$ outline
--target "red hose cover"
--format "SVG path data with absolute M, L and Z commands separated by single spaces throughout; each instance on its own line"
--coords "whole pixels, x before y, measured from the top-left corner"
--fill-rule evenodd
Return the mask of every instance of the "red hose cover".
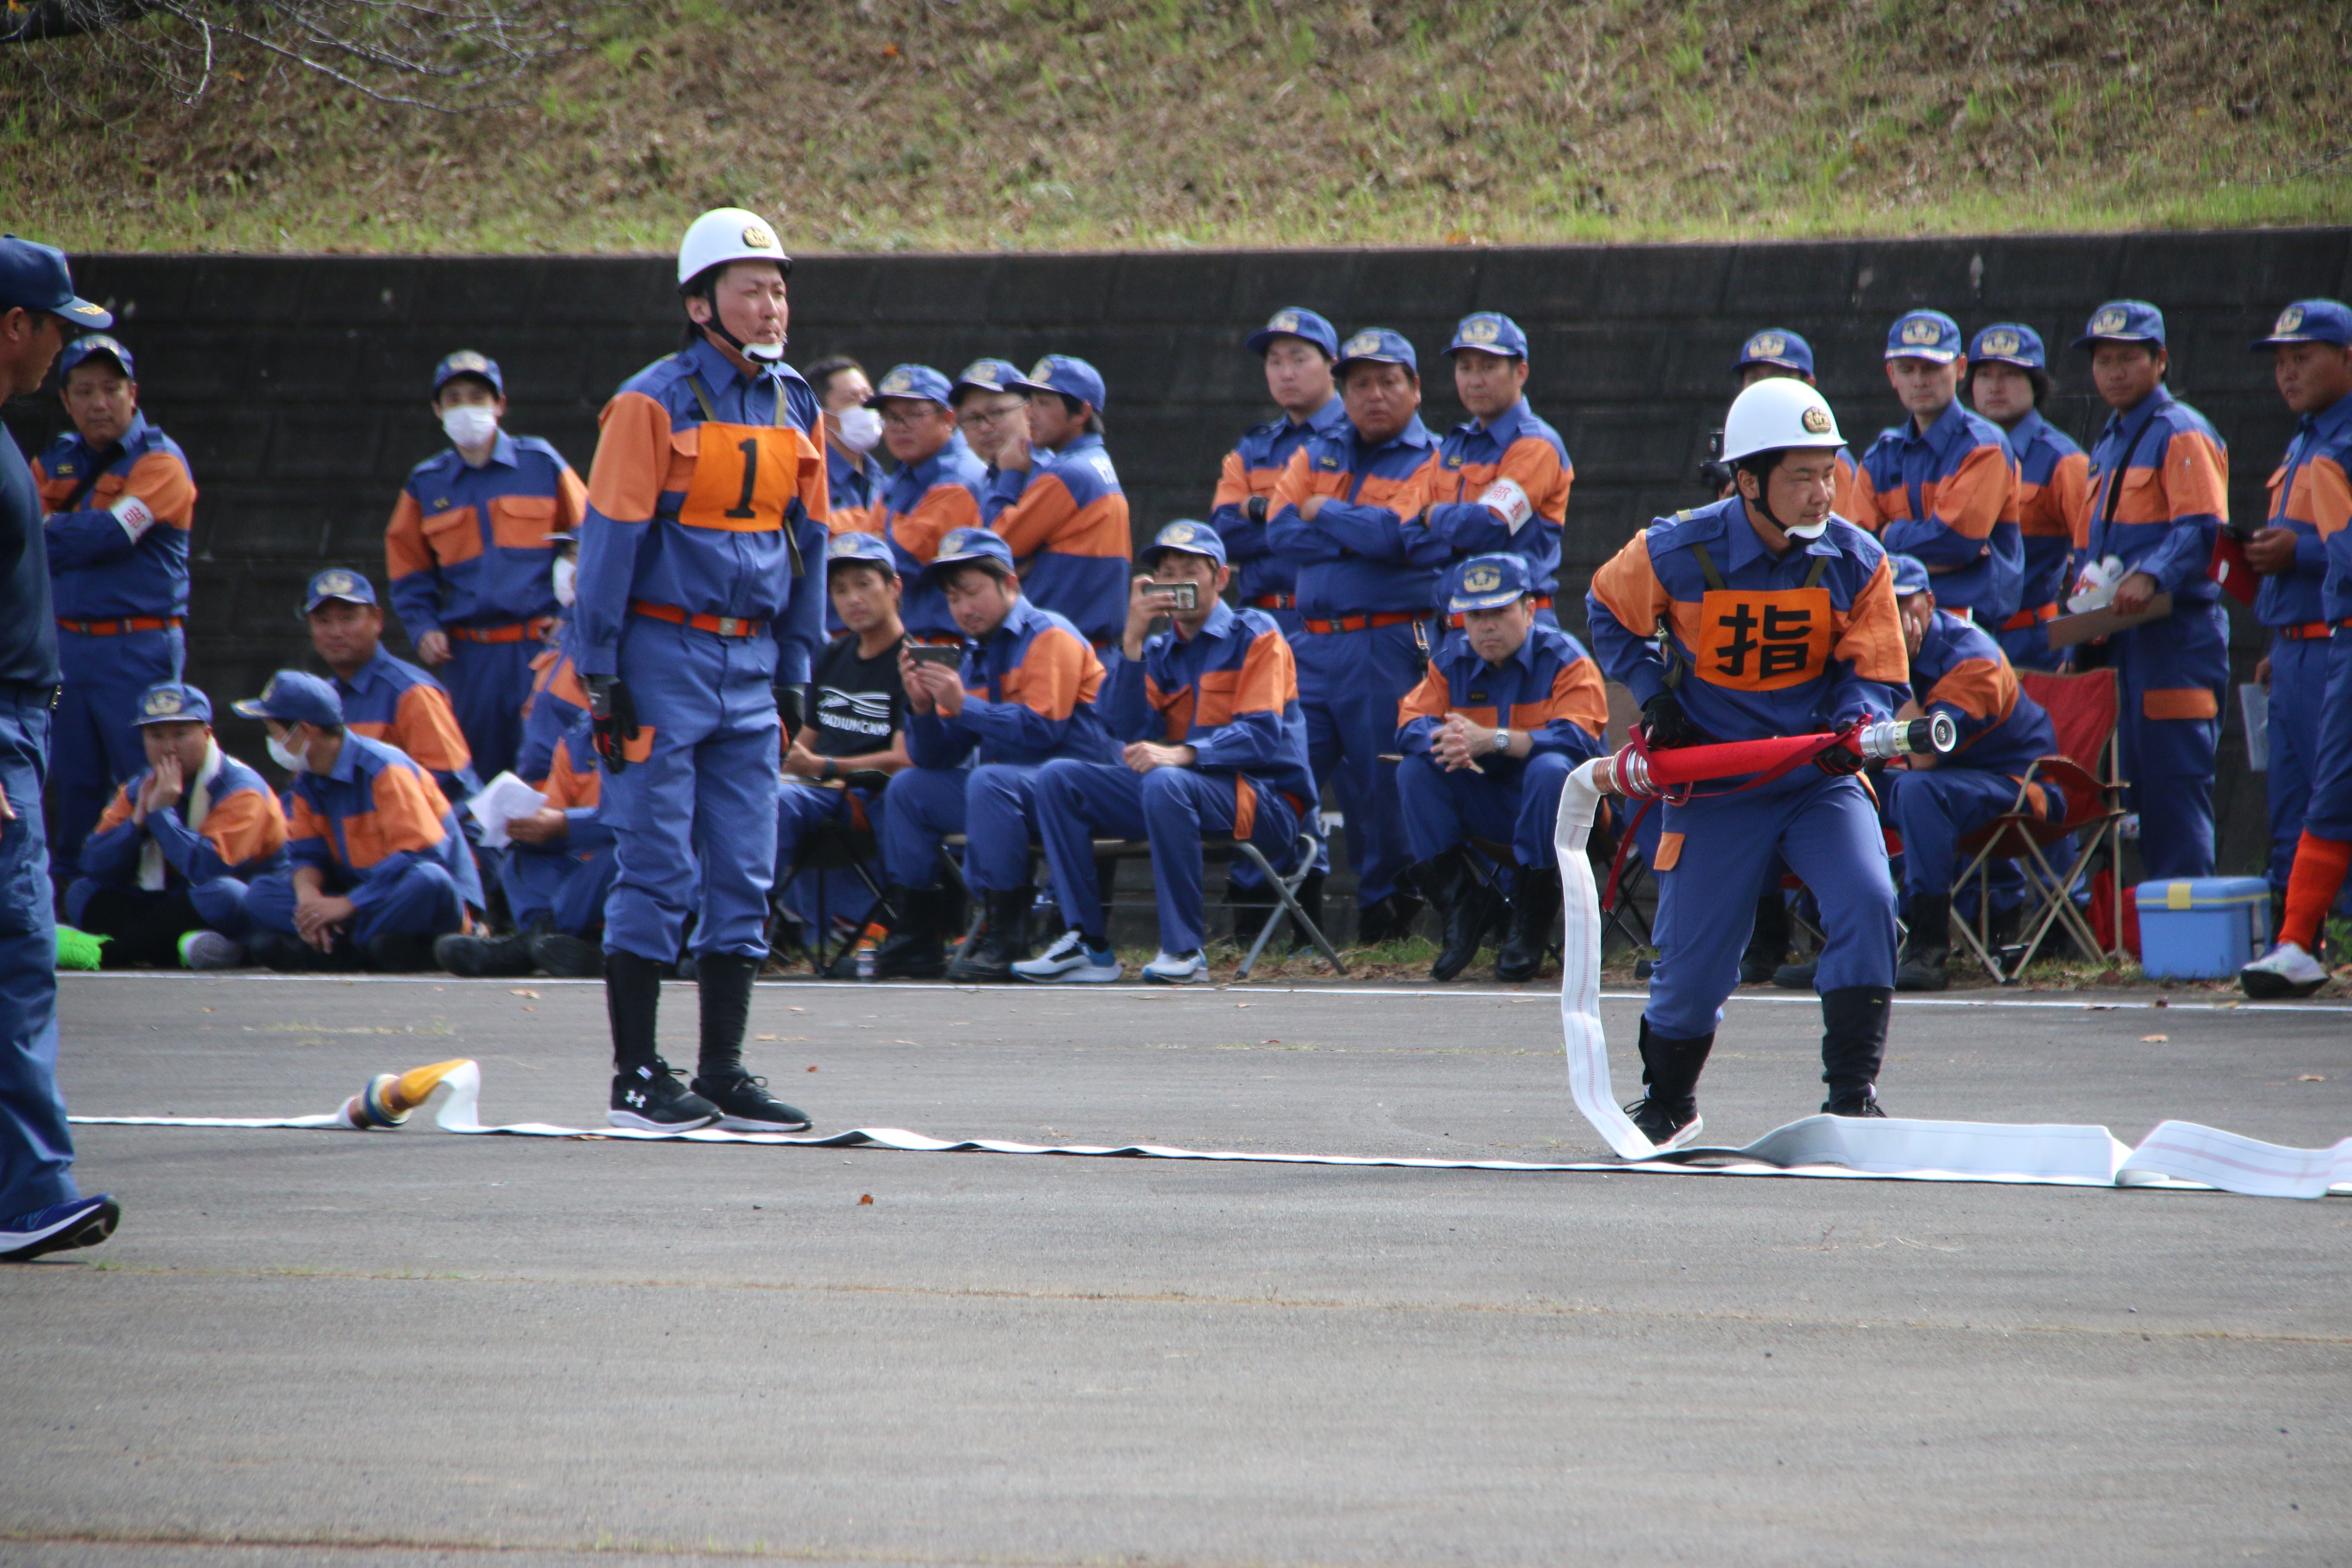
M 1810 759 L 1842 739 L 1832 732 L 1650 751 L 1646 758 L 1649 776 L 1654 785 L 1669 788 L 1759 773 L 1791 758 Z

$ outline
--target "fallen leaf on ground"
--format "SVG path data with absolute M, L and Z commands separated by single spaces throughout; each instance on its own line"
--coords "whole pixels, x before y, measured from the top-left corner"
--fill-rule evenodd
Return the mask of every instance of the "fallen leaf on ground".
M 875 1202 L 871 1194 L 862 1194 L 858 1202 L 858 1206 L 870 1206 Z

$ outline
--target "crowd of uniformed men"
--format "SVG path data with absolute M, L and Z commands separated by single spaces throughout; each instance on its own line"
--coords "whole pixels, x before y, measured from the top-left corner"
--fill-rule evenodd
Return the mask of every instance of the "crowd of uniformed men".
M 1829 766 L 1647 815 L 1633 831 L 1659 888 L 1643 1124 L 1663 1140 L 1696 1130 L 1693 1087 L 1724 994 L 1788 959 L 1787 873 L 1827 939 L 1811 963 L 1780 973 L 1822 994 L 1832 1108 L 1869 1110 L 1889 988 L 1943 984 L 1958 841 L 2007 811 L 2065 808 L 2017 781 L 2054 736 L 2015 672 L 2104 663 L 2119 674 L 2121 762 L 2147 876 L 2210 875 L 2231 563 L 2269 628 L 2271 880 L 2284 906 L 2280 943 L 2243 977 L 2265 995 L 2316 988 L 2321 930 L 2352 848 L 2352 312 L 2332 300 L 2289 304 L 2258 342 L 2298 423 L 2260 527 L 2230 529 L 2224 443 L 2168 385 L 2163 315 L 2139 300 L 2100 304 L 2074 346 L 2109 414 L 2087 454 L 2045 418 L 2051 360 L 2031 327 L 1910 310 L 1888 329 L 1885 373 L 1906 416 L 1853 456 L 1796 332 L 1759 330 L 1727 371 L 1722 498 L 1639 533 L 1591 580 L 1588 650 L 1556 616 L 1570 455 L 1527 399 L 1528 339 L 1506 314 L 1468 315 L 1442 351 L 1467 421 L 1439 436 L 1423 425 L 1420 357 L 1402 334 L 1286 308 L 1235 348 L 1260 357 L 1277 416 L 1240 434 L 1199 519 L 1158 528 L 1139 552 L 1106 436 L 1110 390 L 1082 358 L 866 371 L 849 358 L 783 363 L 790 261 L 762 219 L 723 208 L 696 221 L 679 248 L 682 346 L 624 383 L 605 407 L 586 483 L 546 441 L 508 432 L 501 368 L 478 352 L 450 353 L 424 386 L 448 445 L 415 467 L 392 505 L 383 575 L 322 571 L 297 604 L 326 674 L 283 670 L 236 710 L 266 721 L 284 794 L 214 742 L 211 700 L 183 668 L 195 479 L 180 447 L 142 414 L 133 347 L 100 330 L 70 338 L 57 361 L 72 427 L 32 463 L 47 609 L 0 630 L 0 677 L 30 702 L 57 688 L 47 812 L 57 908 L 121 963 L 605 975 L 616 1057 L 613 1117 L 630 1125 L 797 1125 L 740 1059 L 751 978 L 781 933 L 821 954 L 833 930 L 863 931 L 878 975 L 1100 984 L 1124 973 L 1109 941 L 1098 839 L 1148 841 L 1161 940 L 1146 981 L 1205 977 L 1204 853 L 1246 840 L 1320 924 L 1325 791 L 1340 808 L 1365 945 L 1440 916 L 1439 980 L 1459 975 L 1494 936 L 1500 979 L 1536 975 L 1559 912 L 1551 826 L 1565 775 L 1603 746 L 1609 680 L 1630 689 L 1652 747 L 1807 732 L 1912 710 L 1949 714 L 1959 749 L 1864 781 Z M 661 977 L 683 970 L 700 984 L 703 1055 L 689 1089 L 652 1047 Z M 62 258 L 11 240 L 0 305 L 61 323 Z M 2072 605 L 2141 612 L 2171 608 L 2087 647 L 2053 647 L 2047 629 Z M 1248 934 L 1279 910 L 1255 860 L 1227 878 Z M 418 662 L 383 646 L 387 601 Z M 1885 829 L 1903 846 L 1897 894 Z

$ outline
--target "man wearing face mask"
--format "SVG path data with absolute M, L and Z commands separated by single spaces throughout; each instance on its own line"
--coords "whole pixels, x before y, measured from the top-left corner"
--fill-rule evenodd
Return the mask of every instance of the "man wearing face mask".
M 42 498 L 64 682 L 56 711 L 50 785 L 57 881 L 68 886 L 77 870 L 79 847 L 116 784 L 145 765 L 132 727 L 140 698 L 152 684 L 178 679 L 184 660 L 190 532 L 196 490 L 181 449 L 140 411 L 132 353 L 112 336 L 93 333 L 75 340 L 59 356 L 64 402 L 76 428 L 48 447 L 32 465 Z
M 831 534 L 876 531 L 875 509 L 887 477 L 874 454 L 883 437 L 881 418 L 871 407 L 872 387 L 861 363 L 848 355 L 831 355 L 809 364 L 805 374 L 823 411 L 830 510 L 828 524 Z
M 818 401 L 806 382 L 784 363 L 790 261 L 767 222 L 741 208 L 720 208 L 698 217 L 680 243 L 677 278 L 686 323 L 682 348 L 627 380 L 604 409 L 581 544 L 573 655 L 590 690 L 597 749 L 605 773 L 600 816 L 616 837 L 618 879 L 604 909 L 607 1004 L 615 1060 L 608 1117 L 615 1126 L 677 1132 L 717 1122 L 730 1130 L 790 1131 L 807 1126 L 805 1114 L 773 1099 L 741 1060 L 753 981 L 762 959 L 775 854 L 778 758 L 801 728 L 813 658 L 824 639 L 828 497 Z M 656 1044 L 662 967 L 677 960 L 691 910 L 701 1016 L 699 1064 L 691 1089 L 678 1082 Z
M 390 599 L 421 659 L 446 686 L 478 771 L 485 779 L 513 767 L 520 737 L 520 710 L 532 681 L 532 662 L 554 625 L 557 607 L 551 591 L 551 535 L 578 528 L 585 503 L 585 488 L 562 457 L 543 439 L 508 435 L 499 428 L 507 408 L 500 366 L 477 352 L 461 350 L 444 358 L 434 371 L 432 408 L 451 446 L 415 467 L 402 489 L 384 538 Z

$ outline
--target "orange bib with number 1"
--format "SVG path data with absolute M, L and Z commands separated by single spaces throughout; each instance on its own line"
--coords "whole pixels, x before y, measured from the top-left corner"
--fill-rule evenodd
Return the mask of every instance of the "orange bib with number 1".
M 1819 677 L 1827 666 L 1832 642 L 1832 604 L 1829 591 L 1817 586 L 1778 590 L 1709 589 L 1702 595 L 1694 673 L 1710 685 L 1748 691 L 1777 691 L 1801 684 Z
M 692 479 L 677 518 L 682 525 L 739 532 L 772 531 L 782 528 L 786 508 L 798 494 L 804 465 L 821 461 L 800 431 L 791 426 L 757 426 L 706 421 L 697 427 L 698 448 Z

